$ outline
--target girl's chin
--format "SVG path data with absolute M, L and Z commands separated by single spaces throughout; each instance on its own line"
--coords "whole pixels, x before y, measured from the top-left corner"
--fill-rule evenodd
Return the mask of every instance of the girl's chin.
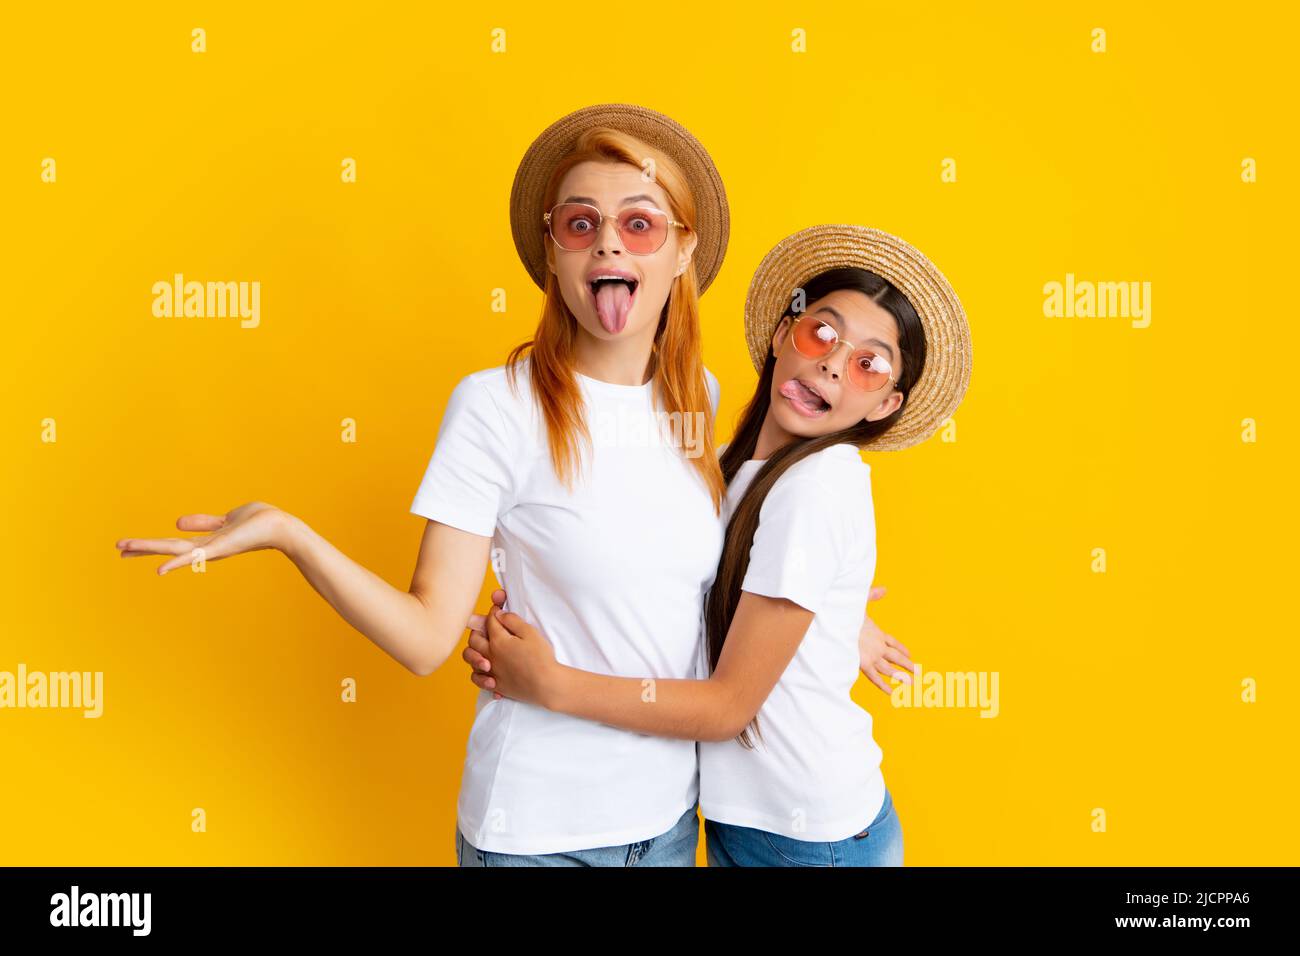
M 828 423 L 825 415 L 817 417 L 810 417 L 800 413 L 789 407 L 778 408 L 774 406 L 773 411 L 780 426 L 787 433 L 802 438 L 811 438 L 830 433 L 836 429 Z M 783 396 L 777 396 L 779 402 L 786 403 L 790 401 Z

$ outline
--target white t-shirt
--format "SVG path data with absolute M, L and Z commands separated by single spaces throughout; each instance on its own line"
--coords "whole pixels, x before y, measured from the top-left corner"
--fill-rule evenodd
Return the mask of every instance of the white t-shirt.
M 416 514 L 480 535 L 492 535 L 492 567 L 507 596 L 507 608 L 536 626 L 552 642 L 558 662 L 607 676 L 697 678 L 703 600 L 717 570 L 724 527 L 705 484 L 681 449 L 658 437 L 671 435 L 653 404 L 653 383 L 630 387 L 576 375 L 585 399 L 592 444 L 580 443 L 584 461 L 571 492 L 561 484 L 552 467 L 544 423 L 529 386 L 530 362 L 524 359 L 513 391 L 504 366 L 471 373 L 460 381 L 450 396 L 430 462 L 410 509 Z M 486 689 L 478 695 L 458 800 L 458 826 L 466 841 L 485 851 L 538 855 L 634 842 L 663 834 L 698 800 L 698 766 L 695 742 L 640 734 L 504 698 L 496 701 Z M 721 395 L 717 378 L 705 370 L 714 415 Z M 692 427 L 712 427 L 702 412 Z
M 750 726 L 751 751 L 734 739 L 723 742 L 700 742 L 700 808 L 707 820 L 761 829 L 803 841 L 836 841 L 857 834 L 875 818 L 883 804 L 885 787 L 880 767 L 882 752 L 873 740 L 871 715 L 851 700 L 850 692 L 859 674 L 858 639 L 876 563 L 875 527 L 869 468 L 854 445 L 841 443 L 816 453 L 790 467 L 769 492 L 762 505 L 742 590 L 765 596 L 787 598 L 815 615 L 793 658 L 758 713 L 761 741 Z M 750 460 L 742 465 L 729 486 L 725 519 L 729 517 L 764 460 Z

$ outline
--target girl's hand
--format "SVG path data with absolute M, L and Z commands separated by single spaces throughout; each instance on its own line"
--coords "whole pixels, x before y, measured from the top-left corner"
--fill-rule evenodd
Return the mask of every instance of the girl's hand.
M 204 561 L 212 561 L 242 553 L 266 549 L 283 549 L 291 530 L 292 516 L 266 503 L 252 502 L 234 509 L 225 515 L 189 514 L 181 516 L 175 524 L 182 531 L 209 532 L 193 538 L 121 539 L 115 543 L 124 558 L 160 554 L 175 556 L 158 568 L 158 575 L 190 563 L 196 550 L 201 548 Z
M 473 678 L 476 684 L 486 688 L 486 682 L 491 681 L 497 695 L 537 704 L 544 707 L 548 706 L 550 693 L 556 687 L 560 665 L 556 661 L 553 648 L 543 634 L 516 614 L 495 607 L 488 613 L 486 622 L 487 638 L 471 633 L 470 645 L 489 660 L 492 677 L 476 673 Z
M 474 684 L 482 689 L 495 690 L 495 681 L 490 677 L 485 676 L 491 669 L 490 659 L 485 656 L 488 646 L 486 627 L 486 614 L 472 614 L 466 624 L 471 633 L 470 640 L 462 654 L 462 658 L 471 668 L 471 679 Z M 496 589 L 490 597 L 495 608 L 503 608 L 506 600 L 506 592 L 502 589 Z M 500 699 L 503 695 L 494 692 L 494 699 Z
M 897 640 L 879 628 L 868 614 L 865 618 L 859 636 L 860 668 L 863 674 L 885 694 L 892 695 L 892 689 L 885 678 L 896 678 L 907 684 L 913 683 L 909 672 L 915 672 L 915 666 L 910 659 L 910 651 Z M 869 602 L 883 597 L 886 589 L 882 586 L 872 588 L 869 594 Z

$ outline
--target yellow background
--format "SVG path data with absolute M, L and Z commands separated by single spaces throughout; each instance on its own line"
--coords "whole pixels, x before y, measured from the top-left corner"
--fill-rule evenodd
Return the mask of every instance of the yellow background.
M 1294 474 L 1296 358 L 1294 24 L 1281 7 L 1138 9 L 1132 4 L 878 5 L 752 4 L 401 6 L 159 3 L 131 10 L 20 4 L 0 31 L 3 308 L 4 602 L 0 670 L 103 670 L 106 712 L 0 710 L 0 864 L 451 864 L 457 789 L 475 692 L 458 657 L 426 680 L 412 676 L 341 620 L 281 555 L 266 551 L 158 579 L 155 559 L 119 560 L 117 538 L 173 534 L 176 517 L 264 499 L 299 515 L 353 558 L 405 589 L 424 521 L 408 512 L 451 388 L 467 372 L 496 365 L 533 330 L 541 301 L 512 248 L 506 204 L 517 161 L 533 138 L 562 113 L 598 102 L 639 102 L 680 120 L 711 150 L 731 199 L 732 237 L 720 278 L 703 299 L 705 362 L 722 380 L 721 440 L 754 386 L 740 321 L 749 275 L 775 241 L 814 222 L 851 221 L 894 231 L 932 256 L 957 288 L 972 322 L 975 363 L 954 441 L 871 456 L 879 527 L 878 618 L 926 670 L 998 671 L 1001 716 L 981 720 L 975 710 L 897 710 L 863 679 L 854 696 L 872 711 L 911 864 L 1278 864 L 1295 862 Z M 197 280 L 261 281 L 262 322 L 152 317 L 152 284 L 177 272 Z M 1085 279 L 1152 282 L 1152 321 L 1043 317 L 1044 282 Z M 339 703 L 342 678 L 359 681 L 359 703 Z M 342 158 L 357 158 L 358 183 L 340 183 Z M 358 443 L 339 441 L 343 418 L 358 420 Z M 191 53 L 191 28 L 207 29 L 207 53 Z M 1242 158 L 1258 160 L 1258 183 L 1241 182 Z M 490 52 L 491 28 L 506 29 L 507 53 Z M 793 28 L 807 30 L 808 53 L 790 52 Z M 193 807 L 207 810 L 208 832 L 190 832 Z M 57 160 L 57 183 L 40 182 L 43 158 Z M 957 183 L 939 181 L 943 158 L 956 159 Z M 1092 28 L 1107 30 L 1107 53 L 1091 52 Z M 495 287 L 509 294 L 505 315 L 489 311 Z M 1241 441 L 1242 419 L 1258 421 L 1258 442 Z M 44 418 L 57 420 L 57 443 L 40 441 Z M 1258 682 L 1258 703 L 1241 702 L 1244 679 Z M 1090 570 L 1096 547 L 1107 549 L 1107 573 Z

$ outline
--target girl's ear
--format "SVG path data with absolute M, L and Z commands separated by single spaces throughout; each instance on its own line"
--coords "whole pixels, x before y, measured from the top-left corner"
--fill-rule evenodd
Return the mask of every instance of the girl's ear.
M 548 269 L 551 273 L 555 273 L 554 249 L 553 245 L 548 234 L 543 239 L 546 261 Z
M 902 405 L 903 393 L 895 387 L 883 402 L 866 415 L 866 421 L 878 421 L 892 414 Z
M 792 321 L 790 316 L 786 315 L 779 320 L 773 331 L 771 343 L 771 348 L 774 355 L 779 354 L 789 330 Z

